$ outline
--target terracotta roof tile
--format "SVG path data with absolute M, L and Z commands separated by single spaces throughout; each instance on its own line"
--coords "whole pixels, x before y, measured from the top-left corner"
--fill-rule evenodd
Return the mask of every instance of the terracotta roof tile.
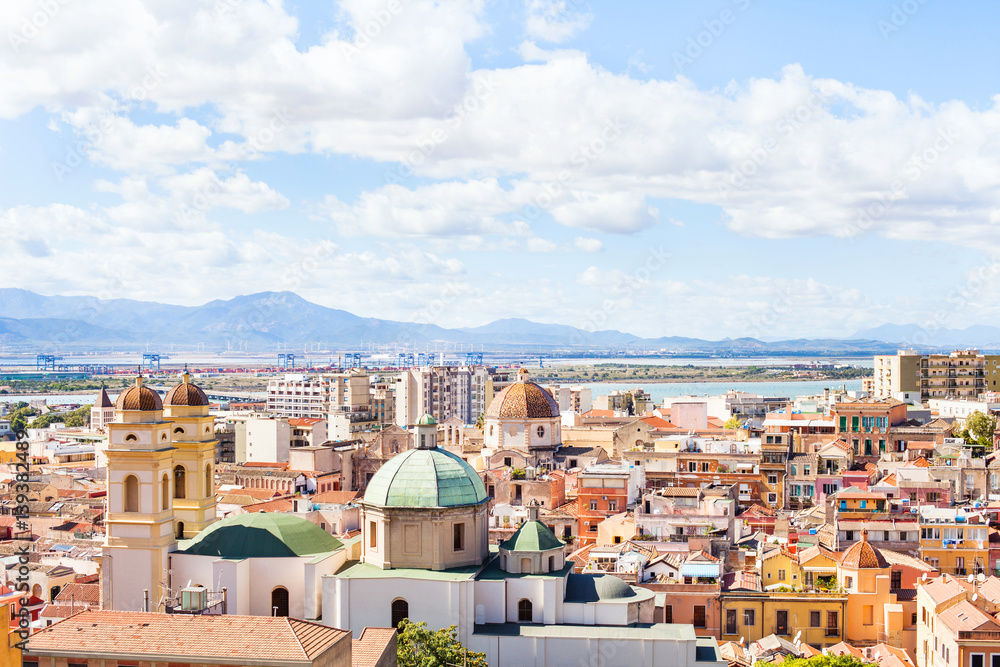
M 30 638 L 32 654 L 55 653 L 83 658 L 91 654 L 109 654 L 159 656 L 174 658 L 177 663 L 191 659 L 197 662 L 211 662 L 217 657 L 259 659 L 264 656 L 273 661 L 313 660 L 333 645 L 350 636 L 347 631 L 301 620 L 286 618 L 230 615 L 173 615 L 157 613 L 91 610 L 82 612 L 39 631 Z
M 396 630 L 392 628 L 386 628 L 366 627 L 362 632 L 359 638 L 352 641 L 352 667 L 375 667 L 387 650 L 394 654 L 393 646 L 396 640 Z
M 355 500 L 360 493 L 357 491 L 328 491 L 323 493 L 313 495 L 310 500 L 314 503 L 343 504 L 347 504 Z

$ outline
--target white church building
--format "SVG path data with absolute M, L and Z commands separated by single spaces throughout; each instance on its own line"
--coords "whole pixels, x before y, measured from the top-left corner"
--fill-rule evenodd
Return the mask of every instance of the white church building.
M 500 546 L 488 544 L 488 497 L 479 474 L 461 458 L 436 446 L 437 423 L 426 414 L 413 426 L 417 447 L 394 456 L 375 473 L 360 504 L 362 535 L 343 543 L 303 518 L 275 513 L 238 515 L 216 522 L 213 474 L 214 435 L 204 393 L 186 377 L 162 399 L 139 380 L 119 397 L 109 430 L 107 535 L 102 564 L 102 605 L 107 609 L 293 616 L 360 633 L 367 627 L 393 627 L 406 617 L 435 629 L 456 625 L 459 640 L 471 650 L 485 653 L 490 665 L 669 665 L 717 667 L 725 666 L 714 639 L 696 637 L 692 625 L 653 624 L 654 594 L 610 575 L 576 574 L 565 560 L 563 544 L 529 507 L 528 521 Z M 526 415 L 520 432 L 538 437 L 539 425 L 531 410 L 505 405 L 505 409 Z M 507 393 L 508 401 L 519 395 L 531 399 L 532 391 Z

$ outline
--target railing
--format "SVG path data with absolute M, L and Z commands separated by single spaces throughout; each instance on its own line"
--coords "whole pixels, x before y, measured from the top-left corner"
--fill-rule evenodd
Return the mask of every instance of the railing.
M 959 639 L 978 640 L 995 641 L 1000 642 L 1000 631 L 981 631 L 976 630 L 972 631 L 959 631 Z

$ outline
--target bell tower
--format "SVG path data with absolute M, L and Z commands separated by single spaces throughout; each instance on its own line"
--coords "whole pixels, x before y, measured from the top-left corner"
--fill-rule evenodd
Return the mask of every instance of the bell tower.
M 102 551 L 102 607 L 106 609 L 136 611 L 158 611 L 168 587 L 168 554 L 175 546 L 173 509 L 171 505 L 169 480 L 174 450 L 170 436 L 170 423 L 165 421 L 162 402 L 158 394 L 144 385 L 142 376 L 137 376 L 133 386 L 123 391 L 116 400 L 114 422 L 108 423 L 106 536 Z
M 175 524 L 174 529 L 177 539 L 191 538 L 216 520 L 216 503 L 214 465 L 217 440 L 214 434 L 214 418 L 209 413 L 209 401 L 203 390 L 190 381 L 190 376 L 186 369 L 181 376 L 181 383 L 173 387 L 164 398 L 165 419 L 170 421 L 170 437 L 175 448 L 171 473 L 172 503 Z

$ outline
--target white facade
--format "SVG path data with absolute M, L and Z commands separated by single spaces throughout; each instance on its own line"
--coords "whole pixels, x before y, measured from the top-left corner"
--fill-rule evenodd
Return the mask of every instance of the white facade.
M 486 411 L 487 383 L 489 376 L 486 368 L 481 366 L 429 366 L 403 370 L 397 379 L 396 388 L 396 424 L 404 428 L 414 424 L 421 415 L 430 414 L 440 423 L 452 417 L 457 417 L 465 424 L 474 424 L 480 415 Z
M 249 418 L 246 422 L 246 460 L 236 462 L 287 462 L 289 458 L 289 451 L 291 435 L 291 427 L 285 419 Z

